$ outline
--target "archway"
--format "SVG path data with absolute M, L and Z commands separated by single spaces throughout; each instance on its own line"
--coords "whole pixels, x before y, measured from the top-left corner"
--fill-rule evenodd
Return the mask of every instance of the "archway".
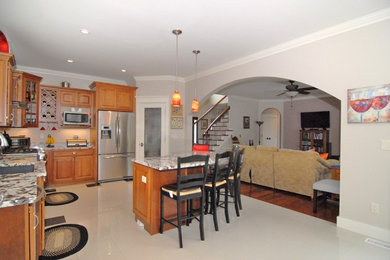
M 281 148 L 281 115 L 280 111 L 274 108 L 269 108 L 261 112 L 261 121 L 259 121 L 264 123 L 259 126 L 260 132 L 260 140 L 259 144 L 265 146 Z

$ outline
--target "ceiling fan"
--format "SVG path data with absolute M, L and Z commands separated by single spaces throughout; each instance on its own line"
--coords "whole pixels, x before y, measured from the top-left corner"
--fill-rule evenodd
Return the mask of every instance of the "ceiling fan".
M 284 94 L 286 94 L 290 97 L 294 97 L 299 94 L 303 94 L 306 95 L 310 93 L 309 90 L 314 90 L 318 88 L 313 87 L 299 88 L 299 86 L 293 83 L 296 81 L 290 80 L 289 79 L 290 84 L 285 86 L 287 88 L 281 93 L 276 95 L 276 96 L 280 96 Z

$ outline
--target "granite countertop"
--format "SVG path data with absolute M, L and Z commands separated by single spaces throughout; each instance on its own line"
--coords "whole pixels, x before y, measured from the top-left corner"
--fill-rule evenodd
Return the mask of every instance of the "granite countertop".
M 45 161 L 37 161 L 36 156 L 0 156 L 0 167 L 14 166 L 29 165 L 34 165 L 34 171 L 27 173 L 0 174 L 0 208 L 25 204 L 34 202 L 37 196 L 37 177 L 46 176 L 46 172 Z
M 193 155 L 193 154 L 210 155 L 209 161 L 209 165 L 214 164 L 215 157 L 214 153 L 206 152 L 190 152 L 186 153 L 183 153 L 160 157 L 149 157 L 141 159 L 133 159 L 133 162 L 149 167 L 155 169 L 159 171 L 172 170 L 177 169 L 177 158 L 179 157 L 183 157 Z M 198 163 L 189 163 L 185 165 L 183 165 L 184 167 L 182 168 L 186 168 L 200 166 L 202 165 Z
M 67 147 L 66 143 L 57 143 L 53 146 L 55 147 L 47 147 L 46 144 L 42 143 L 36 143 L 31 145 L 32 148 L 41 148 L 46 151 L 62 150 L 79 149 L 91 149 L 95 148 L 94 146 L 89 143 L 84 147 Z

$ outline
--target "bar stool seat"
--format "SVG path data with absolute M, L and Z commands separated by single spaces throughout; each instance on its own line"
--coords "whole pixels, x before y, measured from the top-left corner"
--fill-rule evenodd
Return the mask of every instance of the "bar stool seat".
M 327 193 L 336 194 L 340 194 L 340 181 L 331 179 L 325 179 L 318 181 L 313 184 L 313 191 L 314 195 L 313 202 L 313 212 L 316 213 L 317 211 L 317 195 L 318 191 Z

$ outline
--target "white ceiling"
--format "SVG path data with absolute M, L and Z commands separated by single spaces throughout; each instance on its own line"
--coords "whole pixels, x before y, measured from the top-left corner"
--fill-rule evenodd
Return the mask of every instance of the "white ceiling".
M 175 36 L 170 32 L 175 28 L 183 29 L 183 33 L 179 38 L 179 77 L 190 77 L 194 72 L 195 57 L 191 50 L 198 48 L 201 52 L 198 57 L 198 71 L 201 72 L 295 39 L 383 9 L 390 7 L 390 0 L 242 0 L 238 1 L 226 0 L 164 0 L 33 0 L 0 0 L 0 30 L 6 34 L 18 65 L 124 80 L 137 76 L 175 75 Z M 89 36 L 80 33 L 81 27 L 90 30 Z M 67 63 L 65 59 L 75 59 L 74 64 Z M 126 73 L 120 72 L 126 68 Z

